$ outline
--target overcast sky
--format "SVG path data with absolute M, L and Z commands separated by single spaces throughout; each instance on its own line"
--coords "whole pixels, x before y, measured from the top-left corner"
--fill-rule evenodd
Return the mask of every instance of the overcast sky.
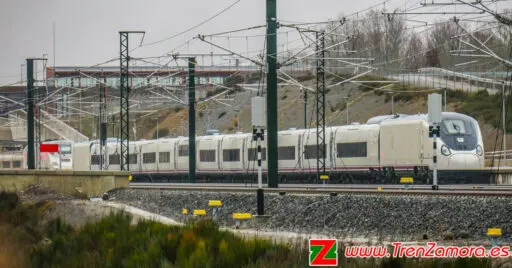
M 19 81 L 21 64 L 29 57 L 40 57 L 47 52 L 49 60 L 48 64 L 53 65 L 53 22 L 56 26 L 55 58 L 57 66 L 87 66 L 99 63 L 119 56 L 119 30 L 146 30 L 145 44 L 166 38 L 194 26 L 224 9 L 236 1 L 232 0 L 215 0 L 211 1 L 201 0 L 90 0 L 0 0 L 0 28 L 2 32 L 0 40 L 0 85 Z M 265 0 L 241 0 L 235 6 L 202 26 L 174 39 L 141 48 L 134 52 L 136 56 L 159 56 L 177 47 L 198 34 L 207 34 L 265 24 Z M 341 14 L 350 14 L 382 2 L 383 0 L 278 0 L 278 19 L 284 21 L 313 22 L 335 18 Z M 216 40 L 221 43 L 242 51 L 262 48 L 262 41 L 255 38 L 240 38 L 237 40 Z M 210 47 L 197 40 L 191 45 L 181 47 L 181 52 L 207 52 Z M 420 1 L 391 0 L 386 3 L 386 8 L 391 9 L 398 7 L 417 5 Z M 133 48 L 139 44 L 140 39 L 134 35 L 130 44 Z M 255 34 L 252 32 L 235 34 L 236 35 Z M 286 35 L 280 35 L 281 42 Z M 502 6 L 511 5 L 505 2 Z

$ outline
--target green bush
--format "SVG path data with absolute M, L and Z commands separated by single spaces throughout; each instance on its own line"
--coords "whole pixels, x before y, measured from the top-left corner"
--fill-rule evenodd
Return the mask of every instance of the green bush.
M 244 78 L 240 75 L 231 75 L 233 76 L 226 77 L 224 81 L 224 85 L 228 87 L 231 87 L 237 84 L 242 83 L 244 82 Z
M 52 241 L 51 245 L 43 245 L 36 247 L 32 256 L 32 262 L 35 267 L 45 267 L 55 263 L 65 267 L 74 267 L 79 262 L 81 267 L 158 267 L 164 264 L 168 266 L 175 265 L 179 267 L 244 267 L 261 259 L 276 261 L 276 258 L 288 258 L 289 249 L 283 245 L 277 245 L 265 240 L 244 240 L 228 232 L 219 231 L 217 224 L 210 220 L 193 222 L 183 227 L 169 226 L 150 221 L 143 221 L 134 226 L 130 224 L 132 219 L 129 215 L 120 213 L 106 217 L 97 223 L 87 225 L 79 232 L 72 232 L 68 226 L 57 220 L 50 224 L 47 233 Z
M 218 225 L 212 220 L 189 221 L 184 227 L 165 225 L 154 221 L 144 220 L 132 225 L 132 217 L 125 213 L 112 214 L 95 223 L 89 223 L 79 230 L 75 230 L 60 219 L 51 220 L 41 229 L 36 228 L 41 221 L 39 210 L 49 205 L 48 201 L 31 206 L 22 206 L 14 195 L 0 194 L 1 219 L 9 222 L 9 238 L 18 243 L 22 242 L 24 246 L 23 256 L 30 256 L 30 267 L 187 267 L 308 267 L 309 251 L 306 242 L 300 241 L 287 245 L 256 238 L 241 238 L 228 231 L 220 231 Z M 433 259 L 399 258 L 370 259 L 354 258 L 347 259 L 343 256 L 344 246 L 341 242 L 338 250 L 339 267 L 492 267 L 491 259 L 466 258 L 462 259 Z M 15 214 L 20 216 L 16 220 L 12 219 Z

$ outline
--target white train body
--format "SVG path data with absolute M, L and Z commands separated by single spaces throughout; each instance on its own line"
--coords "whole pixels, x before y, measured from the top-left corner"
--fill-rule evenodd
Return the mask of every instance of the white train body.
M 35 165 L 36 169 L 49 170 L 73 170 L 73 149 L 74 145 L 73 142 L 66 140 L 56 140 L 54 141 L 46 141 L 41 144 L 59 144 L 59 152 L 54 153 L 42 152 L 39 153 L 39 159 L 37 158 L 37 154 L 36 152 Z M 23 151 L 23 168 L 26 169 L 28 168 L 27 159 L 28 147 L 25 147 Z M 37 153 L 39 147 L 36 143 L 34 148 Z
M 8 151 L 6 152 L 2 152 L 0 155 L 0 170 L 22 170 L 24 169 L 23 165 L 24 161 L 23 156 L 23 152 L 17 151 Z
M 425 115 L 404 116 L 385 116 L 373 118 L 365 124 L 357 124 L 325 128 L 326 151 L 325 164 L 327 173 L 332 174 L 365 173 L 384 170 L 401 171 L 411 171 L 433 169 L 433 145 Z M 257 147 L 251 133 L 243 134 L 213 135 L 196 137 L 196 173 L 200 176 L 231 176 L 257 173 Z M 443 121 L 441 125 L 441 136 L 438 140 L 438 170 L 451 171 L 480 170 L 484 168 L 484 156 L 482 136 L 477 121 L 470 117 L 456 113 L 443 113 Z M 130 141 L 129 152 L 130 169 L 134 175 L 143 174 L 150 176 L 186 176 L 189 169 L 188 138 L 178 137 L 177 138 L 142 141 Z M 309 176 L 316 174 L 317 166 L 316 129 L 295 129 L 278 132 L 278 160 L 279 172 L 282 176 L 301 175 Z M 107 147 L 106 158 L 101 159 L 99 143 L 90 143 L 76 144 L 73 153 L 73 170 L 99 170 L 101 160 L 105 170 L 120 170 L 119 142 L 108 142 Z M 263 171 L 267 172 L 267 138 L 265 134 L 262 150 L 263 159 L 262 164 Z

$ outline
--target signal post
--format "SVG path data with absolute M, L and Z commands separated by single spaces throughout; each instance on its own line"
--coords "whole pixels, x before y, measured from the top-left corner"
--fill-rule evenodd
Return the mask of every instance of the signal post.
M 437 163 L 437 139 L 440 135 L 440 128 L 442 108 L 442 95 L 435 93 L 429 94 L 428 99 L 428 113 L 429 133 L 429 137 L 433 138 L 433 179 L 432 190 L 439 190 L 438 184 L 437 171 L 438 166 Z
M 253 140 L 257 142 L 257 151 L 258 173 L 258 179 L 257 202 L 257 212 L 258 216 L 264 216 L 264 194 L 262 184 L 262 156 L 261 143 L 264 139 L 264 129 L 266 124 L 265 117 L 265 99 L 262 97 L 252 97 L 252 114 L 253 136 Z

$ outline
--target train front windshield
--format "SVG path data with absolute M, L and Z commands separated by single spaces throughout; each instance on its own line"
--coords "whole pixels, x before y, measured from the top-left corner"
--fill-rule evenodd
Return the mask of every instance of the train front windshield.
M 477 140 L 476 129 L 473 121 L 465 118 L 458 118 L 455 117 L 451 118 L 443 118 L 441 125 L 441 131 L 440 135 L 442 140 L 450 149 L 462 151 L 470 151 L 475 149 L 477 145 Z

